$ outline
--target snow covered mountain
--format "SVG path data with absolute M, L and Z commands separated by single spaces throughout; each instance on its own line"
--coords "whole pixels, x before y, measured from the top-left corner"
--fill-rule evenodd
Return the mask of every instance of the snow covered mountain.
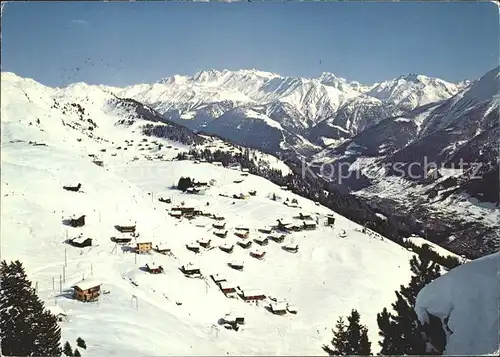
M 457 93 L 463 84 L 456 85 L 434 78 L 413 75 L 402 77 L 373 85 L 363 85 L 358 82 L 350 82 L 331 73 L 323 73 L 317 78 L 284 77 L 274 73 L 252 70 L 225 71 L 209 70 L 199 72 L 190 77 L 177 75 L 163 79 L 153 84 L 143 84 L 122 88 L 110 88 L 117 96 L 135 99 L 152 107 L 169 120 L 185 125 L 194 130 L 205 130 L 217 134 L 226 133 L 228 139 L 237 140 L 241 137 L 246 138 L 245 145 L 266 149 L 273 147 L 284 153 L 296 153 L 306 156 L 337 139 L 347 136 L 351 136 L 376 123 L 388 115 L 400 114 L 423 104 L 448 98 Z M 266 142 L 264 146 L 255 137 L 266 127 L 273 132 L 277 127 L 273 121 L 280 125 L 282 133 L 274 137 L 275 143 Z M 257 112 L 265 115 L 272 120 L 255 122 L 254 113 L 248 118 L 243 114 Z M 224 121 L 217 121 L 224 114 Z M 238 114 L 228 120 L 232 113 Z
M 38 294 L 47 306 L 56 306 L 67 314 L 67 321 L 61 322 L 63 341 L 82 337 L 87 343 L 86 354 L 97 356 L 299 354 L 315 355 L 322 351 L 321 346 L 330 339 L 334 320 L 356 308 L 369 328 L 373 349 L 377 348 L 376 314 L 392 302 L 394 290 L 408 281 L 410 252 L 379 235 L 362 233 L 359 225 L 314 202 L 284 190 L 261 177 L 209 163 L 171 160 L 179 153 L 187 151 L 191 145 L 208 150 L 224 147 L 228 150 L 239 149 L 220 140 L 187 132 L 181 127 L 162 121 L 154 110 L 134 100 L 123 100 L 97 87 L 79 83 L 65 88 L 48 88 L 32 80 L 21 78 L 11 73 L 1 73 L 1 124 L 2 260 L 20 259 L 25 266 L 29 279 L 36 283 Z M 316 229 L 285 234 L 283 244 L 271 242 L 259 248 L 267 253 L 262 261 L 252 257 L 249 251 L 236 244 L 243 241 L 234 234 L 242 225 L 249 229 L 249 241 L 267 236 L 258 229 L 275 225 L 278 218 L 300 223 L 299 212 L 309 215 L 318 222 Z M 189 207 L 223 217 L 229 233 L 225 239 L 215 235 L 213 225 L 216 221 L 206 216 L 176 219 L 171 215 L 176 207 Z M 258 288 L 267 298 L 259 303 L 245 303 L 237 293 L 229 299 L 214 280 L 209 277 L 219 273 L 239 293 Z M 97 303 L 83 303 L 72 298 L 72 286 L 81 282 L 101 284 L 101 294 Z M 184 175 L 210 184 L 200 194 L 188 194 L 171 188 Z M 141 241 L 169 248 L 171 254 L 133 254 L 134 246 Z M 293 305 L 298 314 L 273 315 L 266 307 L 274 301 L 283 302 L 293 312 Z M 254 150 L 251 155 L 286 172 L 286 165 L 277 159 Z M 178 269 L 189 262 L 200 268 L 203 278 L 188 278 Z M 244 316 L 245 322 L 238 331 L 226 328 L 221 320 Z M 80 248 L 67 244 L 68 240 L 82 236 L 92 238 L 91 246 Z M 136 224 L 138 237 L 117 232 L 114 225 Z M 70 227 L 66 219 L 84 214 L 84 227 Z M 256 194 L 240 201 L 226 196 L 255 190 Z M 162 265 L 163 274 L 150 274 L 145 266 Z M 146 125 L 159 128 L 156 137 L 143 134 Z M 111 237 L 130 237 L 131 244 L 117 245 Z M 335 214 L 335 225 L 331 228 L 324 225 L 328 214 Z M 242 271 L 232 269 L 227 264 L 234 260 L 245 265 Z M 64 190 L 63 185 L 82 184 L 80 192 Z M 281 248 L 286 244 L 299 246 L 295 254 Z M 200 247 L 201 239 L 208 239 L 214 249 Z M 197 255 L 185 247 L 192 244 L 201 250 Z M 232 245 L 235 250 L 229 254 L 219 247 Z M 247 113 L 260 122 L 268 119 L 257 114 Z M 298 208 L 285 205 L 286 201 L 297 200 Z M 171 203 L 159 202 L 160 197 L 171 199 Z
M 390 212 L 400 211 L 403 216 L 412 213 L 415 217 L 415 227 L 421 224 L 416 221 L 426 222 L 427 228 L 434 236 L 436 241 L 461 254 L 472 253 L 475 257 L 497 251 L 500 234 L 496 223 L 500 217 L 498 207 L 498 139 L 500 135 L 499 114 L 499 69 L 495 68 L 449 99 L 420 106 L 403 115 L 385 118 L 374 125 L 365 129 L 352 138 L 348 138 L 318 153 L 314 159 L 319 163 L 334 163 L 334 167 L 346 177 L 343 183 L 381 209 Z
M 498 307 L 500 296 L 498 271 L 500 260 L 500 253 L 495 253 L 460 266 L 454 269 L 430 283 L 421 290 L 417 297 L 415 310 L 422 324 L 430 324 L 432 317 L 438 318 L 441 326 L 435 330 L 445 335 L 444 355 L 487 355 L 491 354 L 498 355 L 499 346 L 499 320 Z M 436 342 L 437 332 L 436 336 L 430 335 L 430 342 Z

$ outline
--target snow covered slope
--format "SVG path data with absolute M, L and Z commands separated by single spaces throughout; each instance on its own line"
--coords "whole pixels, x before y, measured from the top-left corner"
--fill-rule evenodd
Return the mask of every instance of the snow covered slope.
M 447 336 L 446 346 L 444 354 L 449 355 L 481 355 L 495 353 L 499 348 L 499 301 L 500 297 L 499 290 L 499 272 L 500 254 L 496 253 L 473 261 L 456 268 L 432 282 L 421 290 L 417 297 L 415 309 L 422 323 L 429 323 L 429 314 L 437 317 L 443 322 L 443 328 Z
M 334 321 L 354 308 L 358 309 L 375 348 L 377 339 L 376 314 L 392 302 L 394 290 L 409 279 L 409 252 L 388 240 L 364 235 L 356 224 L 336 214 L 335 228 L 323 226 L 325 215 L 332 211 L 286 191 L 262 178 L 210 164 L 168 160 L 188 146 L 160 138 L 141 135 L 142 116 L 134 117 L 129 105 L 109 106 L 109 94 L 82 84 L 63 89 L 50 89 L 11 74 L 2 73 L 1 129 L 2 171 L 1 248 L 3 260 L 19 259 L 25 264 L 29 278 L 37 284 L 39 294 L 48 306 L 56 304 L 67 312 L 69 321 L 61 323 L 63 340 L 86 339 L 88 355 L 222 355 L 226 354 L 309 355 L 321 353 L 321 345 L 330 340 Z M 269 242 L 264 260 L 256 259 L 238 245 L 230 255 L 217 248 L 223 244 L 235 244 L 239 239 L 234 234 L 236 226 L 248 226 L 251 240 L 264 235 L 256 229 L 275 224 L 278 218 L 294 221 L 299 212 L 309 214 L 320 223 L 316 230 L 286 234 L 284 244 L 299 244 L 299 252 L 295 254 L 284 251 L 279 243 Z M 140 255 L 130 253 L 129 246 L 119 247 L 109 239 L 120 235 L 113 226 L 136 222 L 140 239 L 169 246 L 174 256 L 155 253 Z M 245 303 L 238 298 L 226 298 L 208 276 L 217 273 L 224 275 L 229 281 L 243 289 L 260 289 L 269 299 L 258 305 Z M 207 217 L 179 220 L 170 216 L 168 211 L 183 203 L 224 217 L 229 234 L 225 239 L 213 235 L 212 220 Z M 81 303 L 71 298 L 71 286 L 83 279 L 101 282 L 103 293 L 97 303 Z M 183 175 L 212 183 L 202 194 L 190 195 L 170 188 Z M 265 309 L 271 296 L 297 306 L 298 314 L 274 315 Z M 238 332 L 224 328 L 217 322 L 229 313 L 246 315 L 245 323 Z M 188 262 L 198 264 L 205 279 L 187 279 L 178 268 Z M 207 237 L 215 248 L 195 255 L 185 245 Z M 65 243 L 66 239 L 81 235 L 92 238 L 92 247 L 77 248 Z M 86 214 L 86 224 L 79 229 L 65 225 L 64 220 L 80 214 Z M 165 269 L 163 274 L 154 275 L 143 271 L 146 263 L 157 263 Z M 256 189 L 256 195 L 240 201 L 224 196 L 245 193 Z M 234 259 L 244 261 L 244 271 L 231 270 L 227 263 Z M 82 192 L 68 192 L 61 187 L 82 183 Z M 300 209 L 283 205 L 284 198 L 297 199 Z M 198 145 L 214 148 L 222 142 L 208 140 Z M 171 198 L 171 205 L 158 201 L 159 196 Z M 274 202 L 268 198 L 273 193 L 282 198 Z M 344 229 L 348 238 L 338 237 Z

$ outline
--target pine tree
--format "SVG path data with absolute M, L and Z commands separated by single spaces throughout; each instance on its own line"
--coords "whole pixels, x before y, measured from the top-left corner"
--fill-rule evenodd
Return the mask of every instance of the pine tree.
M 61 352 L 60 347 L 60 328 L 57 324 L 57 319 L 49 312 L 44 310 L 43 304 L 36 294 L 31 283 L 27 278 L 24 268 L 19 261 L 9 263 L 2 261 L 0 268 L 1 273 L 0 306 L 0 333 L 2 354 L 18 356 L 41 355 L 59 356 Z
M 377 315 L 377 320 L 379 328 L 379 335 L 383 338 L 379 343 L 382 349 L 380 353 L 384 355 L 412 355 L 425 354 L 426 352 L 423 328 L 414 310 L 417 295 L 424 286 L 436 278 L 440 276 L 439 267 L 436 263 L 431 261 L 430 248 L 424 246 L 421 255 L 412 257 L 410 264 L 413 275 L 408 286 L 401 286 L 399 292 L 395 292 L 397 299 L 392 305 L 394 313 L 390 313 L 385 309 Z
M 63 353 L 67 356 L 73 356 L 73 351 L 69 342 L 70 341 L 66 341 L 65 345 L 64 343 Z
M 81 355 L 78 349 L 75 349 L 73 356 L 76 357 L 81 357 Z
M 368 331 L 366 327 L 360 324 L 360 315 L 357 310 L 352 309 L 350 316 L 347 317 L 348 325 L 346 325 L 342 317 L 337 321 L 335 329 L 333 330 L 334 336 L 332 341 L 333 349 L 328 346 L 323 346 L 323 349 L 330 355 L 371 355 L 371 344 L 368 338 Z
M 86 343 L 81 337 L 78 337 L 76 341 L 77 342 L 77 346 L 82 348 L 85 349 L 87 348 Z

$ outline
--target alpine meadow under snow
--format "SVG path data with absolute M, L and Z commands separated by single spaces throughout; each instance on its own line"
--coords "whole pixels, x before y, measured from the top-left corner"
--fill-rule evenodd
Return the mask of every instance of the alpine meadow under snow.
M 62 341 L 83 337 L 87 344 L 86 355 L 317 355 L 330 340 L 336 319 L 358 309 L 375 353 L 379 352 L 377 314 L 394 301 L 394 291 L 410 280 L 409 260 L 414 253 L 393 242 L 324 207 L 243 170 L 205 162 L 173 159 L 190 148 L 244 152 L 245 148 L 206 134 L 196 134 L 177 124 L 182 123 L 187 127 L 231 138 L 233 132 L 248 128 L 235 142 L 250 146 L 260 139 L 266 149 L 286 149 L 296 144 L 310 152 L 321 148 L 308 135 L 309 129 L 358 100 L 372 107 L 384 102 L 384 110 L 406 111 L 455 96 L 465 86 L 413 75 L 365 87 L 327 73 L 316 79 L 288 78 L 266 72 L 244 70 L 235 72 L 203 71 L 191 77 L 174 76 L 150 85 L 143 84 L 123 89 L 77 83 L 64 88 L 50 88 L 12 73 L 1 72 L 2 190 L 1 235 L 2 260 L 21 260 L 47 307 L 57 306 L 69 316 L 62 324 Z M 498 266 L 498 254 L 460 265 L 424 288 L 418 296 L 416 313 L 424 323 L 430 313 L 446 321 L 450 331 L 445 354 L 494 353 L 498 348 L 498 276 L 488 278 Z M 277 220 L 303 225 L 302 215 L 308 215 L 315 229 L 284 233 L 283 242 L 263 241 L 269 234 L 258 230 L 276 226 Z M 98 302 L 86 303 L 73 299 L 73 286 L 83 282 L 102 285 Z M 259 163 L 288 173 L 290 169 L 277 157 L 251 148 L 251 156 Z M 176 190 L 180 177 L 189 177 L 206 184 L 197 192 Z M 342 133 L 355 133 L 362 127 L 339 120 L 327 123 Z M 255 288 L 265 295 L 267 300 L 248 303 L 239 298 Z M 218 274 L 227 280 L 225 287 L 234 288 L 234 298 L 228 298 L 211 276 Z M 189 208 L 205 213 L 190 219 L 176 217 L 174 212 Z M 245 317 L 237 332 L 220 322 L 231 317 Z M 133 248 L 140 242 L 150 242 L 154 250 L 146 254 L 135 254 Z M 77 237 L 92 238 L 92 245 L 80 248 L 67 243 Z M 202 272 L 199 278 L 190 277 L 179 269 L 190 264 Z M 284 315 L 270 313 L 268 304 L 275 302 L 288 307 Z M 136 236 L 119 233 L 114 226 L 136 226 Z M 66 220 L 86 216 L 82 227 L 70 227 Z M 121 245 L 110 239 L 127 236 L 132 242 Z M 228 234 L 221 238 L 215 224 L 220 223 Z M 74 192 L 62 188 L 80 183 L 82 188 Z M 151 274 L 147 269 L 161 266 L 162 274 Z M 168 247 L 169 255 L 155 251 L 156 246 Z M 284 246 L 299 246 L 296 254 L 286 250 Z M 326 225 L 331 214 L 336 218 L 333 226 Z M 237 243 L 253 241 L 248 250 Z M 255 258 L 265 251 L 263 260 Z

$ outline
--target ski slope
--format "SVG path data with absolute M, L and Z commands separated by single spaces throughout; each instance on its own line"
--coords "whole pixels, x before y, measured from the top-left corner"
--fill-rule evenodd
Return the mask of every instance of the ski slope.
M 395 290 L 410 280 L 409 261 L 411 253 L 386 239 L 372 238 L 360 232 L 360 226 L 336 214 L 335 228 L 323 226 L 325 215 L 333 212 L 282 189 L 262 178 L 206 163 L 183 161 L 147 160 L 137 143 L 147 138 L 139 134 L 139 122 L 128 128 L 115 125 L 120 115 L 105 109 L 105 96 L 100 93 L 89 94 L 83 85 L 72 94 L 51 93 L 25 82 L 7 83 L 2 73 L 2 175 L 1 244 L 2 260 L 20 259 L 25 265 L 29 278 L 36 284 L 38 293 L 48 306 L 57 304 L 68 313 L 68 321 L 61 323 L 63 340 L 73 342 L 81 336 L 87 343 L 86 355 L 148 356 L 152 355 L 313 355 L 322 353 L 321 346 L 331 340 L 335 321 L 355 307 L 361 314 L 362 322 L 368 326 L 373 350 L 378 351 L 376 314 L 393 302 Z M 260 249 L 267 252 L 263 261 L 252 258 L 248 251 L 236 245 L 231 255 L 217 248 L 196 254 L 186 249 L 186 244 L 208 237 L 214 247 L 238 241 L 233 230 L 238 226 L 249 227 L 251 240 L 261 235 L 256 229 L 275 224 L 278 218 L 294 221 L 299 212 L 309 214 L 320 222 L 316 230 L 287 234 L 282 244 L 272 242 Z M 212 274 L 223 274 L 232 284 L 245 289 L 258 289 L 268 296 L 296 305 L 298 314 L 273 315 L 264 308 L 270 300 L 255 305 L 226 297 L 208 277 Z M 116 245 L 109 238 L 120 235 L 113 226 L 136 222 L 140 239 L 169 246 L 175 257 L 154 253 L 139 256 Z M 48 108 L 54 95 L 61 101 L 70 100 L 79 102 L 89 111 L 98 125 L 91 136 L 61 123 L 72 119 Z M 168 210 L 182 203 L 225 217 L 227 236 L 224 240 L 213 235 L 212 220 L 202 216 L 191 221 L 170 217 Z M 103 293 L 97 303 L 82 303 L 71 298 L 71 287 L 84 278 L 102 283 Z M 200 181 L 214 180 L 206 191 L 197 195 L 186 194 L 170 188 L 181 176 L 190 176 Z M 224 329 L 217 321 L 229 313 L 245 316 L 245 324 L 237 331 Z M 205 279 L 187 279 L 178 268 L 189 261 L 198 265 Z M 91 247 L 75 248 L 63 242 L 80 234 L 93 239 Z M 64 226 L 62 220 L 86 214 L 86 225 L 80 228 Z M 160 151 L 167 159 L 188 148 L 165 141 L 172 148 L 165 147 Z M 142 270 L 146 263 L 162 265 L 164 274 L 153 275 Z M 299 244 L 299 253 L 293 254 L 282 250 L 280 245 L 288 243 Z M 256 195 L 241 200 L 220 196 L 245 193 L 256 189 Z M 64 191 L 61 186 L 82 183 L 82 193 Z M 230 260 L 241 260 L 245 266 L 242 272 L 226 266 Z M 296 198 L 301 209 L 282 204 L 286 198 Z M 97 153 L 105 167 L 96 166 L 88 155 Z M 135 140 L 126 152 L 115 148 L 119 145 L 125 146 L 125 140 Z M 158 202 L 159 197 L 171 197 L 172 204 Z M 344 229 L 348 235 L 345 239 L 338 236 Z M 29 101 L 19 89 L 28 90 Z M 277 202 L 270 199 L 274 192 L 278 197 Z M 82 93 L 90 100 L 78 100 Z M 33 124 L 40 117 L 42 124 Z

